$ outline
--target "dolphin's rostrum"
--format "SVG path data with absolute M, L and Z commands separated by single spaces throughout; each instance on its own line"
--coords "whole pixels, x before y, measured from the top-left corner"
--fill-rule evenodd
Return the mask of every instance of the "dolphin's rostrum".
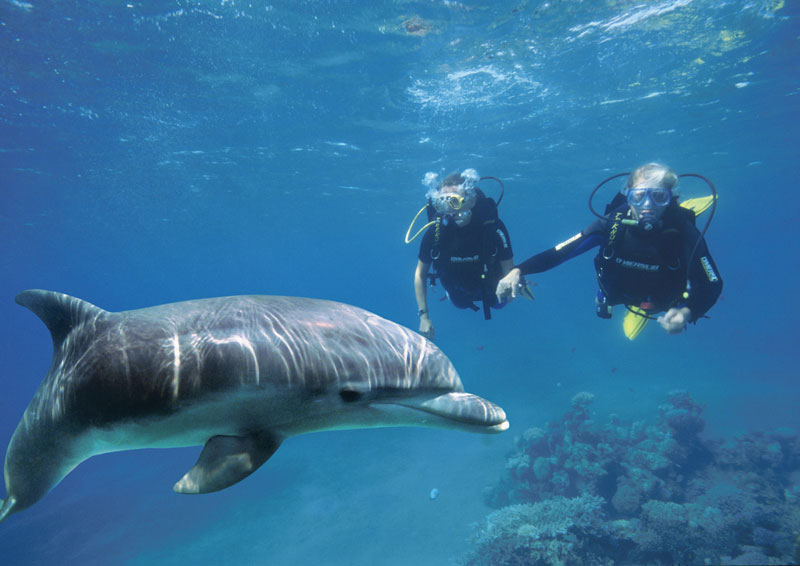
M 247 477 L 270 457 L 286 437 L 319 430 L 395 426 L 428 426 L 488 433 L 502 432 L 509 427 L 504 410 L 488 401 L 464 391 L 459 376 L 447 357 L 432 343 L 412 331 L 359 308 L 331 301 L 277 296 L 236 296 L 189 301 L 117 313 L 109 312 L 74 297 L 41 289 L 21 292 L 15 300 L 38 315 L 51 331 L 54 348 L 53 362 L 11 439 L 5 461 L 6 498 L 0 507 L 0 520 L 37 502 L 81 462 L 96 454 L 140 448 L 205 445 L 197 462 L 173 487 L 179 493 L 204 493 L 223 489 Z

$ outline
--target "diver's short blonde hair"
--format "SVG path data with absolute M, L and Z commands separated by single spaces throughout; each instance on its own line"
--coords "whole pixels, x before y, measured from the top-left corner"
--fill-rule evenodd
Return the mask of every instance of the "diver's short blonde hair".
M 678 180 L 678 177 L 674 170 L 667 166 L 656 162 L 652 162 L 639 167 L 631 173 L 626 183 L 625 190 L 633 188 L 663 188 L 670 189 L 673 193 Z

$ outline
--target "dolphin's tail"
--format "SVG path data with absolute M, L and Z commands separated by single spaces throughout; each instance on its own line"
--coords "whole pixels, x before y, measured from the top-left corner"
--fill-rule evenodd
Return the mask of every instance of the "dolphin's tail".
M 15 505 L 15 500 L 13 497 L 9 497 L 4 500 L 0 499 L 0 522 L 6 519 L 8 515 L 10 515 Z
M 17 303 L 29 309 L 41 319 L 50 331 L 56 351 L 72 328 L 78 324 L 92 317 L 97 317 L 107 312 L 102 309 L 83 300 L 65 294 L 44 290 L 34 289 L 20 292 L 15 299 Z

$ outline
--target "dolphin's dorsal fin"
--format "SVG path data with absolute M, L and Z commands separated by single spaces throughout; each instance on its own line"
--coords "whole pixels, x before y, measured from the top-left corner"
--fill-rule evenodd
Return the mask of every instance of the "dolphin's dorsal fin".
M 57 349 L 74 326 L 91 318 L 100 316 L 106 312 L 102 309 L 86 301 L 61 293 L 37 289 L 33 289 L 20 292 L 15 299 L 17 303 L 29 309 L 40 318 L 51 332 L 54 346 Z
M 274 454 L 281 444 L 281 439 L 269 434 L 260 434 L 242 437 L 238 436 L 214 436 L 207 441 L 195 466 L 184 475 L 173 487 L 174 491 L 185 494 L 207 493 L 221 490 L 241 481 L 252 473 Z

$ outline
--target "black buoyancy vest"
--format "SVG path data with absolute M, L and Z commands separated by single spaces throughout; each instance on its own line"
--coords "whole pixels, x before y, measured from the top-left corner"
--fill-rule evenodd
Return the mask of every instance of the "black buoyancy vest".
M 472 211 L 472 217 L 469 224 L 480 224 L 482 228 L 481 249 L 476 251 L 480 257 L 481 264 L 490 264 L 497 255 L 498 251 L 495 233 L 499 217 L 496 204 L 493 198 L 487 196 L 479 189 L 475 189 L 478 197 Z M 442 215 L 437 214 L 433 205 L 429 202 L 427 209 L 429 220 L 435 220 L 436 224 L 432 227 L 434 231 L 434 241 L 432 247 L 432 258 L 434 266 L 440 271 L 444 271 L 452 256 L 453 250 L 446 238 L 446 232 Z
M 610 213 L 605 244 L 595 258 L 595 265 L 599 284 L 610 304 L 623 304 L 639 306 L 643 302 L 652 302 L 657 310 L 664 310 L 678 301 L 687 285 L 688 269 L 686 262 L 683 224 L 689 222 L 694 223 L 694 212 L 679 207 L 676 202 L 666 210 L 663 217 L 663 227 L 653 234 L 641 232 L 638 227 L 625 225 L 620 221 L 628 215 L 625 207 L 619 207 Z
M 491 318 L 487 293 L 494 293 L 490 285 L 496 277 L 495 272 L 499 269 L 497 259 L 500 244 L 496 235 L 499 216 L 496 203 L 493 198 L 486 196 L 481 190 L 476 188 L 478 197 L 472 211 L 472 217 L 469 224 L 481 225 L 481 233 L 479 246 L 474 255 L 478 255 L 478 265 L 480 269 L 481 285 L 484 315 L 487 320 Z M 436 224 L 432 227 L 434 231 L 434 240 L 431 250 L 432 263 L 435 270 L 429 273 L 430 284 L 435 284 L 436 279 L 446 279 L 450 270 L 451 262 L 455 252 L 453 244 L 447 236 L 449 226 L 444 226 L 442 215 L 437 214 L 433 205 L 429 203 L 427 209 L 429 219 L 435 220 Z

